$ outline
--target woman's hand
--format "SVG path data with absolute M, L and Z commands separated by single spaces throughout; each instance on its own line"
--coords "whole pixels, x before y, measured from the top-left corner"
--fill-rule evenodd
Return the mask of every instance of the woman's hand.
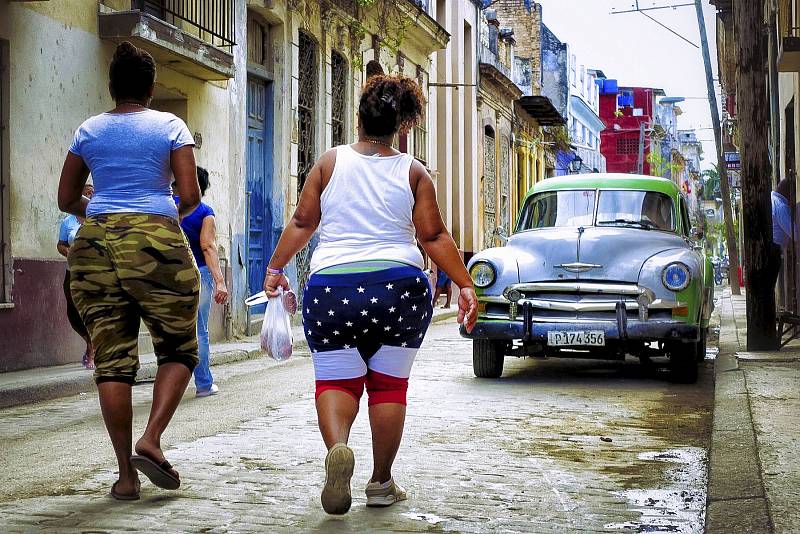
M 478 299 L 473 287 L 464 287 L 460 289 L 458 301 L 459 312 L 458 315 L 458 323 L 463 325 L 467 333 L 471 333 L 477 321 L 478 303 Z
M 272 298 L 279 295 L 278 288 L 283 288 L 284 292 L 291 290 L 288 280 L 284 274 L 273 274 L 267 273 L 264 282 L 264 290 L 268 297 Z
M 216 303 L 221 305 L 226 303 L 228 299 L 229 293 L 227 288 L 224 282 L 215 283 L 213 295 L 213 299 Z

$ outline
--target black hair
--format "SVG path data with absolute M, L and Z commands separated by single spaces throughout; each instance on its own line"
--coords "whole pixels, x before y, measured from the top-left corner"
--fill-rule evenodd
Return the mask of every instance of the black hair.
M 143 101 L 148 97 L 155 81 L 156 73 L 156 66 L 153 57 L 146 51 L 137 47 L 128 41 L 124 41 L 117 46 L 109 68 L 110 91 L 112 96 L 115 100 L 132 99 Z
M 367 82 L 362 92 L 359 105 L 359 115 L 361 126 L 367 135 L 378 137 L 386 137 L 399 132 L 407 132 L 418 123 L 422 115 L 426 101 L 421 89 L 414 79 L 399 75 L 373 75 Z
M 384 70 L 379 61 L 373 59 L 368 62 L 366 66 L 366 76 L 368 80 L 372 77 L 385 74 Z
M 197 166 L 197 176 L 199 185 L 201 192 L 201 196 L 205 195 L 206 191 L 210 186 L 209 175 L 208 171 L 204 167 Z

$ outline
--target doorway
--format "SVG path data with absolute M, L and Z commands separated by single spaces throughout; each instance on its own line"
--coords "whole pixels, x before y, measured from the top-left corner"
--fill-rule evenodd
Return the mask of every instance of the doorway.
M 257 77 L 249 76 L 247 88 L 247 118 L 246 173 L 248 221 L 247 270 L 249 295 L 262 291 L 264 273 L 274 248 L 273 237 L 273 215 L 272 211 L 273 169 L 272 159 L 273 155 L 273 83 Z M 252 307 L 252 313 L 263 313 L 265 305 Z

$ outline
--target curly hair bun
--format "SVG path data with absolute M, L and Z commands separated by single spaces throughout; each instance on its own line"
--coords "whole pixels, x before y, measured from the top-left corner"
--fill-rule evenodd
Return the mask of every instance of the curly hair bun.
M 114 59 L 138 57 L 139 53 L 139 49 L 129 41 L 124 41 L 116 47 L 114 55 Z
M 400 75 L 373 75 L 368 81 L 363 89 L 359 105 L 359 115 L 362 127 L 367 135 L 385 137 L 400 132 L 407 132 L 417 124 L 422 117 L 426 103 L 426 99 L 420 87 L 414 79 Z
M 145 100 L 149 95 L 156 78 L 156 65 L 152 56 L 146 51 L 137 47 L 127 40 L 117 46 L 109 68 L 110 89 L 113 97 L 117 100 L 126 99 Z

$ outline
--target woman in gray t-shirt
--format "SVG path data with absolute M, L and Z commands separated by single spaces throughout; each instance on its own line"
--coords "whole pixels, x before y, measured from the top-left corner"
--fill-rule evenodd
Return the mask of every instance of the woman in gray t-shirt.
M 177 489 L 180 485 L 179 475 L 165 459 L 161 447 L 161 436 L 178 406 L 198 359 L 196 324 L 199 289 L 199 276 L 178 221 L 193 211 L 201 201 L 193 152 L 194 141 L 183 121 L 173 115 L 148 109 L 155 83 L 155 64 L 151 55 L 126 41 L 118 46 L 110 66 L 110 91 L 117 104 L 114 110 L 89 118 L 77 129 L 65 161 L 59 185 L 58 201 L 60 210 L 86 218 L 68 254 L 71 293 L 95 347 L 95 374 L 103 417 L 119 463 L 119 479 L 112 485 L 111 496 L 122 501 L 139 499 L 138 469 L 160 488 Z M 139 366 L 137 349 L 140 320 L 144 322 L 151 333 L 159 366 L 154 387 L 154 399 L 148 424 L 132 455 L 132 423 L 131 390 Z M 90 201 L 80 193 L 91 171 L 96 193 Z M 172 174 L 181 200 L 177 208 L 173 200 L 171 184 Z

